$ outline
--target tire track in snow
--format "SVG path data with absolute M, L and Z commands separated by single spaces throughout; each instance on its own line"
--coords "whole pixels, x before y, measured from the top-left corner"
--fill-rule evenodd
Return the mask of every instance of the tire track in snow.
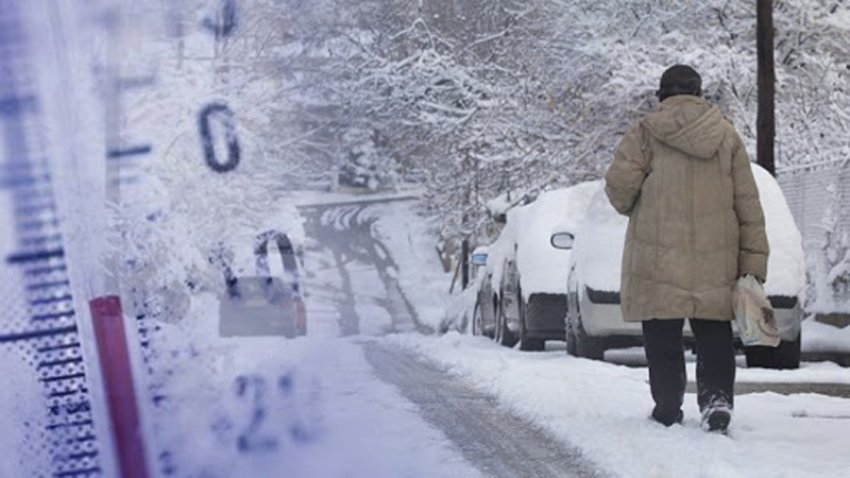
M 369 204 L 346 204 L 340 205 L 301 207 L 307 219 L 305 226 L 306 232 L 320 247 L 309 251 L 316 254 L 329 252 L 340 280 L 340 286 L 321 284 L 317 288 L 322 289 L 332 297 L 339 315 L 338 320 L 341 336 L 361 334 L 364 317 L 358 315 L 357 306 L 376 306 L 385 310 L 390 318 L 390 325 L 384 328 L 385 333 L 420 331 L 427 334 L 433 331 L 419 323 L 415 309 L 405 296 L 397 279 L 398 268 L 385 245 L 375 237 L 374 224 L 380 218 L 369 210 Z M 375 271 L 378 281 L 374 284 L 357 283 L 351 271 L 362 272 L 364 267 Z
M 465 459 L 487 476 L 498 478 L 532 477 L 537 478 L 583 478 L 607 476 L 585 459 L 577 448 L 564 446 L 562 442 L 549 436 L 534 425 L 515 416 L 499 406 L 495 398 L 472 388 L 435 366 L 418 360 L 410 354 L 394 347 L 369 342 L 364 345 L 365 355 L 380 379 L 398 388 L 401 394 L 419 407 L 421 416 L 449 438 Z

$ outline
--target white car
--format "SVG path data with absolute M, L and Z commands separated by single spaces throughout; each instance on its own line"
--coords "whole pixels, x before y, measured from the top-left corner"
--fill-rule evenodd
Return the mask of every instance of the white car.
M 501 344 L 511 346 L 519 341 L 521 350 L 543 350 L 545 340 L 564 340 L 564 313 L 566 305 L 565 284 L 570 258 L 569 251 L 556 249 L 549 241 L 554 228 L 575 231 L 582 221 L 593 193 L 599 186 L 598 181 L 540 193 L 532 203 L 508 209 L 506 216 L 506 224 L 496 241 L 488 247 L 485 272 L 480 284 L 476 309 L 473 315 L 473 332 L 492 336 Z M 479 263 L 484 252 L 479 250 L 477 256 Z
M 599 187 L 589 207 L 585 223 L 581 226 L 573 244 L 570 271 L 567 283 L 568 296 L 566 341 L 568 352 L 576 356 L 602 360 L 605 349 L 642 345 L 641 323 L 628 323 L 623 320 L 620 307 L 620 283 L 621 261 L 628 222 L 628 218 L 617 213 L 610 204 L 603 188 Z M 782 341 L 778 347 L 745 347 L 747 365 L 776 368 L 795 368 L 799 366 L 802 307 L 806 278 L 801 236 L 779 185 L 769 173 L 754 163 L 752 168 L 765 214 L 766 229 L 770 250 L 767 281 L 764 288 L 775 311 L 775 317 Z M 692 339 L 692 334 L 686 322 L 684 336 Z

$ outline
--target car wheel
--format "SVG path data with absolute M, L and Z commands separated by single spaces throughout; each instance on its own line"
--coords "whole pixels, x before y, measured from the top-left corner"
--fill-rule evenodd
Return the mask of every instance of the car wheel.
M 501 318 L 500 307 L 497 302 L 494 306 L 494 313 L 493 311 L 494 323 L 493 340 L 498 343 L 502 342 L 501 341 L 501 336 L 502 332 L 501 325 Z
M 528 337 L 527 325 L 528 305 L 522 298 L 522 295 L 520 291 L 517 299 L 519 302 L 519 336 L 520 350 L 527 351 L 541 351 L 545 349 L 545 341 L 542 339 Z
M 578 357 L 577 340 L 575 332 L 573 331 L 573 327 L 567 324 L 565 333 L 566 347 L 567 354 Z
M 574 347 L 575 352 L 573 355 L 594 360 L 603 360 L 604 356 L 605 346 L 604 339 L 589 336 L 584 329 L 582 322 L 581 314 L 578 312 L 575 327 L 570 327 L 575 342 Z M 568 348 L 569 346 L 569 336 L 568 338 Z
M 759 346 L 753 346 L 745 347 L 744 351 L 748 368 L 752 368 L 756 367 L 774 369 L 794 369 L 799 368 L 800 364 L 801 346 L 801 337 L 798 333 L 797 339 L 793 341 L 782 340 L 777 347 Z
M 511 332 L 507 326 L 507 321 L 504 312 L 504 306 L 500 303 L 497 311 L 496 338 L 496 342 L 507 347 L 512 347 L 517 343 L 517 338 L 513 332 Z
M 494 317 L 492 324 L 488 324 L 484 314 L 481 310 L 479 310 L 480 316 L 481 330 L 481 334 L 491 339 L 495 339 L 496 329 L 496 314 L 495 307 L 491 317 Z
M 483 335 L 483 320 L 479 304 L 476 300 L 476 303 L 474 307 L 472 323 L 472 335 L 474 336 Z
M 573 328 L 571 317 L 572 304 L 571 303 L 573 300 L 568 292 L 567 299 L 567 310 L 564 318 L 566 350 L 568 355 L 574 356 L 578 356 L 576 335 Z M 577 309 L 577 304 L 575 306 Z

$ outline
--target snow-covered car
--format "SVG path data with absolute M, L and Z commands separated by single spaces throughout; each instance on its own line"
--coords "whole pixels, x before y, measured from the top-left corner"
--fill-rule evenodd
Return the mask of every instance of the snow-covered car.
M 478 297 L 473 315 L 473 332 L 491 336 L 502 345 L 512 346 L 519 341 L 521 350 L 543 350 L 545 340 L 564 340 L 564 311 L 566 306 L 565 285 L 570 257 L 569 251 L 556 249 L 549 241 L 554 228 L 575 230 L 582 222 L 590 200 L 599 183 L 591 182 L 541 193 L 532 203 L 508 209 L 506 216 L 506 224 L 498 238 L 487 250 L 486 268 L 479 283 Z
M 621 261 L 628 222 L 628 218 L 618 214 L 610 204 L 603 188 L 599 187 L 591 202 L 584 224 L 580 227 L 573 246 L 567 286 L 568 295 L 566 340 L 568 353 L 581 357 L 602 359 L 605 349 L 642 345 L 641 323 L 628 323 L 623 320 L 620 305 L 620 283 Z M 770 250 L 767 281 L 764 288 L 775 311 L 775 317 L 782 341 L 778 347 L 748 347 L 744 349 L 748 365 L 777 368 L 795 368 L 799 366 L 802 305 L 806 276 L 801 236 L 779 185 L 769 173 L 754 163 L 752 168 L 765 214 L 766 229 Z M 691 341 L 692 333 L 686 321 L 684 336 Z
M 224 268 L 225 294 L 220 303 L 219 334 L 224 337 L 233 336 L 282 335 L 290 338 L 307 334 L 306 309 L 301 294 L 299 257 L 295 247 L 287 235 L 275 230 L 270 230 L 257 235 L 251 248 L 237 248 L 234 257 Z
M 513 345 L 516 341 L 513 337 L 497 334 L 496 327 L 501 302 L 500 297 L 502 277 L 506 264 L 514 261 L 514 251 L 512 247 L 512 235 L 509 231 L 513 228 L 513 224 L 505 223 L 501 233 L 493 243 L 486 247 L 477 247 L 472 256 L 474 269 L 475 286 L 477 290 L 477 295 L 473 311 L 472 330 L 473 335 L 484 335 L 494 339 L 505 345 Z

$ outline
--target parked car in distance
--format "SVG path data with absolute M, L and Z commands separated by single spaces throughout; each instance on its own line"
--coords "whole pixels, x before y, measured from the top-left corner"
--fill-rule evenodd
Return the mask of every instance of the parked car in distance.
M 474 332 L 491 336 L 501 345 L 512 346 L 518 342 L 521 350 L 542 350 L 546 340 L 564 340 L 564 312 L 566 305 L 565 285 L 570 253 L 552 246 L 550 237 L 555 226 L 574 231 L 581 224 L 593 193 L 599 186 L 599 182 L 591 182 L 540 193 L 532 203 L 509 209 L 506 214 L 506 224 L 498 238 L 487 248 L 486 265 L 480 281 L 473 322 L 478 321 L 479 327 L 473 327 Z
M 483 335 L 493 338 L 495 330 L 494 308 L 486 306 L 482 307 L 481 304 L 488 304 L 492 296 L 487 268 L 489 246 L 480 246 L 475 249 L 470 257 L 471 268 L 470 273 L 470 277 L 472 277 L 472 285 L 476 290 L 476 300 L 473 312 L 473 317 L 471 326 L 473 335 Z
M 251 249 L 246 253 L 247 248 L 238 248 L 232 263 L 227 265 L 224 270 L 225 294 L 220 303 L 219 334 L 224 337 L 233 336 L 253 336 L 282 335 L 290 338 L 307 334 L 306 309 L 301 294 L 299 262 L 295 248 L 287 235 L 275 230 L 269 230 L 257 236 Z
M 621 263 L 628 218 L 617 213 L 610 204 L 603 188 L 599 187 L 590 204 L 585 221 L 579 229 L 572 247 L 570 270 L 567 282 L 567 303 L 566 332 L 567 350 L 571 355 L 601 360 L 606 349 L 642 345 L 641 323 L 628 323 L 623 320 L 620 305 L 620 283 Z M 767 279 L 764 288 L 775 311 L 775 317 L 782 341 L 778 347 L 744 347 L 747 363 L 749 367 L 794 368 L 799 367 L 802 304 L 806 278 L 802 240 L 784 196 L 776 180 L 760 166 L 753 164 L 752 168 L 765 214 L 767 236 L 770 248 Z M 687 338 L 692 338 L 692 333 L 686 321 L 684 333 Z
M 506 346 L 513 346 L 516 342 L 516 336 L 503 330 L 497 330 L 502 305 L 503 277 L 506 268 L 510 270 L 515 257 L 515 249 L 513 243 L 513 235 L 514 223 L 506 221 L 501 232 L 494 242 L 485 248 L 476 248 L 472 256 L 477 264 L 478 270 L 474 276 L 476 280 L 477 294 L 473 312 L 473 334 L 487 336 Z

